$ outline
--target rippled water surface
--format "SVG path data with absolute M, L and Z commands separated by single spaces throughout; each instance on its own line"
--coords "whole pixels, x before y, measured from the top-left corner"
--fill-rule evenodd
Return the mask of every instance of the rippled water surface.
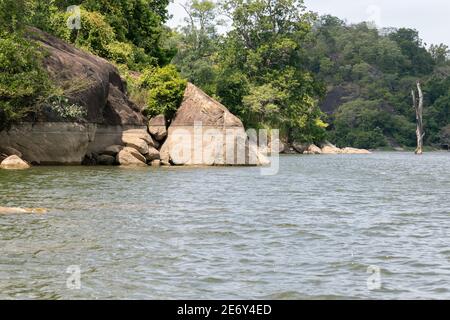
M 377 153 L 369 155 L 308 156 L 281 156 L 280 173 L 274 176 L 260 176 L 260 168 L 190 168 L 132 169 L 88 167 L 38 167 L 22 172 L 0 171 L 0 206 L 45 207 L 51 210 L 47 215 L 20 215 L 0 216 L 0 298 L 25 298 L 78 299 L 82 298 L 159 299 L 331 299 L 348 298 L 353 299 L 450 298 L 450 153 L 427 153 L 421 157 L 406 153 Z M 67 267 L 77 264 L 81 269 L 81 290 L 67 289 Z M 367 273 L 369 266 L 380 269 L 380 277 Z

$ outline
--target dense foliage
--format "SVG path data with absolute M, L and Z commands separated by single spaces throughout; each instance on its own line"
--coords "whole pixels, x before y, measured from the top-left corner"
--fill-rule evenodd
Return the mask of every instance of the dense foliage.
M 140 79 L 140 87 L 147 90 L 147 101 L 146 106 L 143 110 L 146 115 L 150 117 L 155 116 L 163 113 L 168 119 L 172 119 L 177 110 L 177 109 L 181 102 L 186 85 L 186 80 L 182 79 L 173 65 L 169 65 L 169 66 L 158 68 L 147 69 Z
M 410 93 L 417 80 L 421 81 L 425 90 L 426 103 L 425 110 L 426 142 L 430 144 L 445 143 L 446 132 L 445 127 L 450 123 L 448 94 L 450 77 L 449 51 L 446 45 L 432 45 L 428 50 L 422 42 L 417 31 L 412 29 L 388 29 L 378 30 L 368 23 L 350 25 L 333 16 L 317 17 L 305 12 L 301 1 L 254 1 L 236 0 L 224 1 L 220 9 L 210 1 L 192 0 L 186 9 L 189 14 L 186 26 L 180 30 L 178 42 L 178 53 L 174 61 L 184 76 L 218 98 L 249 125 L 255 126 L 262 125 L 283 128 L 286 138 L 311 141 L 324 139 L 324 120 L 328 123 L 327 138 L 341 146 L 351 146 L 374 148 L 390 145 L 413 146 L 415 142 L 415 116 Z M 230 32 L 220 36 L 216 28 L 220 23 L 219 11 L 224 12 L 231 21 Z M 324 118 L 317 106 L 317 102 L 328 117 Z
M 155 104 L 163 111 L 173 109 L 183 87 L 183 82 L 173 67 L 164 67 L 174 56 L 174 50 L 164 44 L 168 31 L 164 24 L 168 17 L 167 10 L 168 0 L 86 0 L 82 1 L 60 0 L 0 0 L 0 129 L 27 116 L 34 114 L 44 107 L 50 108 L 63 119 L 72 120 L 83 118 L 83 107 L 69 104 L 66 95 L 71 88 L 63 90 L 58 83 L 52 83 L 42 65 L 42 59 L 45 53 L 39 46 L 27 38 L 28 26 L 34 26 L 59 37 L 79 47 L 109 60 L 117 65 L 123 72 L 124 76 L 136 71 L 143 74 L 143 79 L 135 83 L 145 83 L 149 78 L 167 83 L 158 82 L 155 87 L 138 85 L 130 90 L 141 90 L 141 95 L 148 95 L 148 109 L 150 115 L 156 109 Z M 79 11 L 80 15 L 79 28 L 75 26 L 76 18 L 74 9 L 70 5 L 81 5 Z M 76 28 L 68 28 L 71 23 Z
M 215 96 L 241 118 L 247 126 L 260 127 L 280 128 L 287 139 L 297 139 L 307 141 L 321 140 L 324 136 L 326 124 L 322 120 L 322 114 L 317 105 L 317 101 L 324 91 L 323 87 L 306 67 L 305 59 L 306 53 L 305 48 L 312 25 L 313 16 L 305 11 L 302 1 L 292 0 L 267 1 L 261 0 L 233 0 L 225 1 L 221 8 L 232 21 L 231 29 L 226 36 L 220 36 L 217 31 L 218 19 L 218 9 L 213 2 L 192 0 L 186 9 L 189 14 L 188 23 L 181 31 L 178 54 L 174 61 L 188 79 L 203 88 L 206 92 Z
M 0 130 L 4 129 L 14 121 L 18 120 L 33 112 L 42 101 L 42 97 L 48 96 L 52 88 L 50 81 L 40 62 L 43 55 L 34 44 L 23 37 L 23 15 L 21 11 L 24 1 L 20 0 L 1 0 L 0 3 Z
M 310 67 L 328 87 L 329 97 L 322 105 L 331 116 L 330 120 L 331 126 L 330 138 L 340 145 L 352 145 L 369 148 L 390 145 L 398 145 L 415 146 L 415 115 L 410 92 L 417 80 L 421 81 L 426 91 L 425 119 L 426 140 L 429 144 L 441 142 L 439 136 L 441 128 L 450 122 L 447 96 L 449 87 L 444 85 L 450 80 L 450 66 L 448 62 L 448 48 L 444 45 L 432 46 L 428 52 L 420 39 L 417 31 L 410 29 L 392 29 L 378 30 L 365 23 L 354 25 L 348 25 L 337 18 L 329 16 L 319 18 L 312 36 L 315 43 L 308 49 L 310 60 Z
M 415 142 L 415 116 L 410 93 L 416 81 L 421 80 L 425 93 L 425 118 L 426 144 L 448 144 L 450 139 L 450 75 L 449 48 L 443 44 L 427 46 L 423 44 L 417 31 L 412 29 L 377 29 L 370 23 L 350 25 L 333 16 L 319 17 L 307 11 L 302 0 L 188 0 L 184 7 L 188 15 L 185 26 L 177 30 L 171 30 L 163 24 L 168 20 L 167 0 L 0 0 L 0 127 L 34 112 L 44 103 L 51 106 L 68 120 L 81 116 L 79 106 L 66 105 L 63 91 L 50 81 L 41 64 L 44 52 L 25 37 L 27 25 L 37 27 L 116 64 L 127 81 L 131 97 L 148 116 L 163 113 L 171 118 L 180 103 L 187 79 L 223 103 L 249 127 L 280 128 L 283 138 L 290 141 L 319 142 L 327 138 L 341 146 L 372 148 L 388 146 L 413 146 Z M 74 14 L 66 9 L 72 5 L 81 5 L 81 29 L 71 29 L 66 26 Z

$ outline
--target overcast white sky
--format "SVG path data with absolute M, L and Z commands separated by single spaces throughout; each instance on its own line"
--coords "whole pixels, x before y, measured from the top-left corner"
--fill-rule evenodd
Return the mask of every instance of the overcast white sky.
M 410 27 L 419 30 L 421 36 L 427 44 L 436 43 L 434 44 L 444 43 L 450 46 L 450 0 L 305 0 L 308 9 L 323 14 L 331 14 L 337 16 L 350 22 L 375 21 L 379 27 Z M 169 5 L 169 12 L 174 16 L 168 24 L 173 27 L 182 23 L 185 16 L 184 11 L 178 3 L 185 3 L 185 0 L 172 0 L 175 2 Z

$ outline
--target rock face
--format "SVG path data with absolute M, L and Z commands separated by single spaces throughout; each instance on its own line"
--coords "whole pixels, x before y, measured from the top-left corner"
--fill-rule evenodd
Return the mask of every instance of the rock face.
M 12 155 L 3 160 L 0 165 L 0 169 L 17 170 L 29 169 L 30 165 L 17 156 L 16 155 Z
M 135 149 L 141 153 L 143 155 L 148 154 L 149 150 L 149 147 L 147 142 L 146 141 L 142 139 L 137 137 L 125 136 L 122 140 L 127 147 L 130 147 Z
M 86 122 L 91 123 L 110 125 L 146 125 L 146 120 L 137 106 L 128 99 L 125 90 L 125 86 L 116 67 L 104 59 L 85 52 L 59 39 L 37 29 L 31 28 L 28 35 L 42 46 L 48 54 L 44 60 L 44 66 L 54 80 L 64 88 L 69 89 L 77 88 L 69 97 L 70 102 L 86 107 L 87 111 Z M 46 122 L 60 120 L 49 110 L 46 114 L 41 115 L 41 119 Z
M 197 87 L 189 83 L 186 89 L 182 103 L 168 130 L 168 136 L 160 151 L 162 164 L 172 163 L 176 165 L 263 165 L 268 164 L 268 160 L 262 155 L 254 145 L 249 144 L 248 137 L 240 120 L 232 114 L 222 105 L 207 95 Z
M 122 138 L 137 131 L 147 135 L 147 120 L 141 113 L 138 107 L 128 99 L 125 88 L 118 71 L 114 66 L 105 60 L 80 50 L 69 44 L 37 29 L 31 28 L 28 33 L 30 37 L 43 47 L 47 53 L 43 62 L 45 68 L 55 83 L 70 91 L 69 102 L 85 108 L 87 115 L 83 121 L 78 122 L 67 122 L 49 108 L 36 115 L 37 122 L 33 119 L 13 126 L 10 130 L 0 132 L 0 147 L 7 148 L 13 148 L 23 154 L 23 159 L 31 163 L 46 164 L 81 164 L 86 155 L 93 152 L 97 153 L 114 144 L 122 144 Z

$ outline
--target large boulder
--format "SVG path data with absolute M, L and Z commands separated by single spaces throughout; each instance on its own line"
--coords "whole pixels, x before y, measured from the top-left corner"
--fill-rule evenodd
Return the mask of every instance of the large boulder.
M 329 142 L 325 142 L 322 147 L 321 152 L 323 154 L 370 154 L 371 152 L 365 149 L 360 149 L 348 147 L 342 149 L 337 147 Z
M 265 165 L 269 163 L 267 159 L 259 151 L 256 145 L 250 143 L 243 125 L 239 118 L 230 113 L 227 108 L 207 95 L 201 90 L 192 84 L 188 83 L 182 102 L 168 130 L 168 136 L 160 151 L 162 164 L 172 163 L 176 165 Z
M 39 44 L 47 53 L 43 62 L 44 67 L 55 82 L 70 92 L 69 97 L 70 102 L 85 107 L 87 111 L 86 121 L 90 123 L 113 125 L 146 125 L 146 120 L 137 106 L 127 98 L 125 86 L 116 67 L 104 59 L 81 50 L 53 36 L 34 28 L 29 28 L 29 36 Z M 61 120 L 50 110 L 46 110 L 47 112 L 39 115 L 39 120 L 47 122 Z
M 122 166 L 147 166 L 145 157 L 142 155 L 136 150 L 132 148 L 126 147 L 117 154 L 116 159 L 117 163 L 118 163 Z
M 0 169 L 18 170 L 29 169 L 30 165 L 24 161 L 19 157 L 15 155 L 12 155 L 3 160 L 0 165 Z
M 144 155 L 148 153 L 149 152 L 149 148 L 148 143 L 144 140 L 140 138 L 136 137 L 134 137 L 126 136 L 122 138 L 123 142 L 126 146 L 134 148 L 142 154 Z
M 314 144 L 310 144 L 312 145 L 309 145 L 307 149 L 302 153 L 304 154 L 322 154 L 322 150 L 317 146 Z
M 156 149 L 152 147 L 149 147 L 149 151 L 145 156 L 145 157 L 148 162 L 152 162 L 154 160 L 160 160 L 160 152 Z
M 157 141 L 161 141 L 165 139 L 167 136 L 166 120 L 164 115 L 158 115 L 158 116 L 151 118 L 148 123 L 148 128 L 150 133 Z
M 347 147 L 345 148 L 344 148 L 340 151 L 344 154 L 371 154 L 371 152 L 365 149 L 361 149 L 355 148 Z
M 31 163 L 50 164 L 80 164 L 88 153 L 99 153 L 109 146 L 115 144 L 122 144 L 122 137 L 131 132 L 139 131 L 147 134 L 147 120 L 141 113 L 138 107 L 128 99 L 125 86 L 116 67 L 104 59 L 98 57 L 81 50 L 59 39 L 37 29 L 31 28 L 27 30 L 29 37 L 35 40 L 43 49 L 46 53 L 43 61 L 43 65 L 53 81 L 66 90 L 69 99 L 69 103 L 78 105 L 86 109 L 86 117 L 76 122 L 64 119 L 49 107 L 18 124 L 13 125 L 9 130 L 0 132 L 0 147 L 11 147 L 23 154 L 23 159 Z
M 323 145 L 321 150 L 322 154 L 338 154 L 342 153 L 342 150 L 334 145 L 328 142 L 325 142 Z
M 298 153 L 302 154 L 308 149 L 309 145 L 310 144 L 305 143 L 295 142 L 292 143 L 292 148 Z

